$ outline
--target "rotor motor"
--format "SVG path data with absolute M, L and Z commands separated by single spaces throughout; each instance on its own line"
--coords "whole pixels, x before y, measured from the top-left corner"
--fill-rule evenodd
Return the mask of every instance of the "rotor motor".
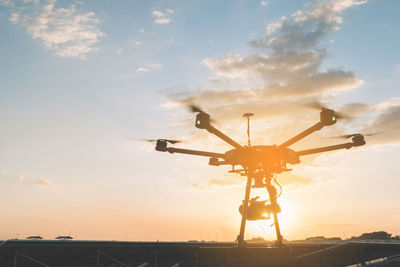
M 360 134 L 357 134 L 353 136 L 352 141 L 355 145 L 356 146 L 360 146 L 366 144 L 364 137 L 364 136 Z
M 210 115 L 206 113 L 202 112 L 201 112 L 196 115 L 195 127 L 201 129 L 207 129 L 210 125 Z
M 337 121 L 336 115 L 334 111 L 329 109 L 323 109 L 320 113 L 320 120 L 321 124 L 325 126 L 329 126 L 335 124 Z
M 156 145 L 155 150 L 164 152 L 167 151 L 167 140 L 163 139 L 160 139 L 156 141 Z

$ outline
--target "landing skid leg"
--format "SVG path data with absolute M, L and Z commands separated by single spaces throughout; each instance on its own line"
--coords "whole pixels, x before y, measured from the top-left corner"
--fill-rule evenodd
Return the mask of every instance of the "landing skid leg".
M 267 181 L 266 189 L 267 189 L 272 207 L 273 207 L 273 212 L 274 224 L 276 232 L 277 237 L 276 244 L 278 246 L 282 246 L 283 236 L 281 235 L 279 223 L 277 213 L 278 208 L 277 199 L 277 192 L 274 186 L 271 185 L 271 179 L 266 179 Z
M 243 203 L 242 219 L 241 221 L 240 232 L 237 238 L 237 244 L 238 248 L 242 248 L 246 247 L 246 241 L 244 240 L 244 236 L 246 223 L 248 206 L 251 188 L 252 182 L 252 173 L 249 172 L 247 176 L 248 177 L 246 187 L 245 193 L 245 197 Z

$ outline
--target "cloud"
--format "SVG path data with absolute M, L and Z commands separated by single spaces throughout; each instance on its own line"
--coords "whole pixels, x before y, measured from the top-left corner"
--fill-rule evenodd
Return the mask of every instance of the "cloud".
M 130 42 L 135 45 L 141 45 L 144 44 L 140 41 L 136 41 L 138 40 L 131 39 Z
M 292 50 L 306 51 L 315 47 L 318 42 L 328 34 L 335 31 L 340 30 L 339 25 L 343 23 L 343 18 L 341 15 L 344 11 L 355 6 L 358 6 L 366 3 L 366 1 L 348 0 L 324 0 L 316 2 L 314 7 L 308 10 L 299 10 L 291 15 L 290 17 L 283 16 L 280 20 L 267 26 L 267 36 L 251 43 L 255 46 L 270 49 L 276 52 L 284 53 L 286 51 L 294 51 Z
M 394 72 L 397 74 L 400 74 L 400 64 L 396 64 L 394 68 Z
M 371 107 L 372 110 L 378 110 L 378 114 L 371 120 L 369 124 L 362 129 L 362 133 L 377 133 L 377 134 L 367 138 L 373 144 L 385 144 L 400 143 L 400 98 L 394 98 L 387 101 L 378 104 Z
M 340 112 L 342 112 L 346 114 L 350 114 L 350 115 L 355 117 L 365 115 L 373 110 L 373 106 L 372 108 L 370 105 L 363 103 L 347 103 L 341 108 Z
M 266 6 L 270 4 L 270 2 L 268 1 L 261 1 L 260 4 L 262 6 Z
M 356 77 L 354 72 L 336 68 L 321 71 L 321 65 L 325 59 L 327 53 L 325 48 L 321 47 L 322 40 L 332 33 L 338 30 L 340 25 L 344 22 L 342 15 L 345 10 L 365 3 L 365 1 L 339 0 L 321 0 L 288 16 L 283 16 L 278 20 L 269 24 L 266 28 L 266 35 L 262 38 L 250 42 L 251 46 L 260 51 L 246 56 L 242 56 L 230 53 L 219 59 L 205 58 L 202 63 L 214 72 L 214 76 L 209 79 L 215 81 L 218 86 L 208 87 L 201 90 L 182 92 L 180 96 L 174 95 L 175 99 L 182 100 L 194 99 L 200 103 L 205 103 L 215 109 L 222 108 L 228 108 L 232 111 L 238 109 L 257 107 L 268 109 L 273 106 L 279 109 L 278 105 L 285 101 L 296 102 L 319 98 L 329 97 L 330 100 L 336 93 L 352 90 L 362 85 L 363 81 Z M 272 117 L 277 115 L 273 112 L 263 112 L 263 115 Z
M 14 7 L 14 3 L 10 0 L 0 0 L 0 5 L 8 7 Z
M 148 70 L 149 69 L 142 67 L 140 67 L 136 69 L 136 71 L 141 72 L 147 72 Z
M 54 187 L 54 185 L 50 180 L 43 178 L 42 179 L 38 179 L 35 183 L 35 185 L 41 188 L 49 188 Z
M 135 70 L 138 72 L 147 72 L 151 70 L 157 69 L 163 66 L 161 65 L 163 64 L 159 64 L 151 63 L 149 64 L 144 65 L 146 66 L 139 67 Z
M 13 23 L 17 23 L 19 19 L 19 14 L 17 13 L 12 13 L 9 19 L 9 21 L 11 21 Z
M 166 24 L 170 23 L 171 19 L 171 15 L 174 13 L 172 9 L 167 8 L 165 11 L 166 12 L 163 12 L 159 10 L 154 10 L 152 14 L 155 19 L 154 20 L 155 23 L 160 24 Z
M 318 1 L 311 10 L 300 10 L 288 17 L 284 16 L 277 21 L 269 24 L 266 28 L 266 37 L 250 42 L 253 47 L 264 50 L 264 52 L 242 57 L 230 53 L 221 59 L 204 59 L 203 63 L 215 72 L 217 76 L 233 81 L 242 79 L 248 81 L 260 80 L 265 85 L 260 92 L 263 97 L 271 96 L 282 97 L 308 97 L 322 94 L 354 89 L 363 83 L 352 72 L 339 69 L 331 69 L 324 72 L 319 71 L 321 64 L 325 58 L 326 52 L 320 45 L 321 40 L 331 33 L 338 30 L 338 25 L 343 23 L 342 12 L 351 7 L 363 4 L 366 1 L 336 1 Z
M 0 171 L 0 176 L 1 178 L 5 178 L 14 183 L 16 182 L 20 184 L 22 184 L 26 186 L 34 186 L 40 188 L 53 188 L 57 186 L 53 183 L 53 182 L 48 179 L 43 178 L 39 179 L 32 177 L 24 175 L 13 173 L 8 172 L 10 171 Z
M 156 63 L 152 63 L 148 65 L 153 69 L 156 69 L 162 67 L 162 64 Z
M 74 5 L 70 5 L 69 7 L 57 8 L 55 0 L 50 0 L 43 4 L 39 4 L 25 3 L 13 8 L 14 12 L 10 15 L 10 21 L 25 28 L 27 32 L 32 38 L 40 40 L 46 49 L 54 50 L 56 54 L 61 57 L 75 57 L 84 59 L 87 54 L 99 50 L 96 46 L 100 38 L 105 34 L 99 30 L 98 25 L 100 21 L 94 12 L 83 12 Z

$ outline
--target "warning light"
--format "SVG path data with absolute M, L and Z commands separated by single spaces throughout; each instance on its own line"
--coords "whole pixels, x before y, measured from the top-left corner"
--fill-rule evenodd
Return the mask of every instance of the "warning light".
M 198 119 L 196 122 L 197 125 L 200 125 L 201 123 L 200 119 L 199 121 Z
M 336 117 L 334 116 L 332 116 L 332 121 L 335 121 L 336 119 Z

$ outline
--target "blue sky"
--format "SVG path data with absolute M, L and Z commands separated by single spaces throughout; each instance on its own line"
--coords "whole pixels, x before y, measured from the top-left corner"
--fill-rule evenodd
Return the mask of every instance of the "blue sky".
M 351 132 L 384 132 L 369 139 L 367 147 L 305 159 L 304 165 L 294 167 L 293 175 L 286 176 L 286 189 L 282 201 L 295 216 L 282 215 L 288 239 L 301 238 L 309 234 L 347 236 L 382 227 L 395 233 L 400 218 L 395 216 L 385 224 L 377 218 L 367 221 L 372 211 L 364 208 L 363 191 L 372 195 L 382 218 L 399 208 L 397 202 L 399 137 L 400 33 L 399 2 L 386 0 L 354 1 L 174 1 L 16 1 L 1 0 L 0 5 L 0 71 L 1 75 L 0 98 L 0 190 L 3 200 L 0 206 L 7 218 L 0 223 L 0 239 L 39 233 L 47 237 L 70 232 L 82 238 L 115 239 L 214 239 L 217 231 L 220 239 L 230 240 L 236 236 L 239 220 L 237 209 L 243 194 L 243 180 L 225 174 L 227 170 L 208 167 L 207 160 L 156 153 L 151 145 L 133 139 L 170 137 L 186 139 L 186 147 L 220 151 L 230 148 L 192 126 L 193 116 L 177 103 L 192 98 L 217 118 L 219 127 L 241 142 L 245 140 L 245 125 L 240 115 L 244 111 L 255 112 L 254 143 L 281 142 L 314 123 L 319 113 L 295 104 L 318 100 L 340 110 L 349 111 L 360 116 L 354 122 L 345 122 L 317 135 L 324 137 Z M 273 239 L 273 230 L 249 224 L 249 236 L 264 235 Z M 298 148 L 340 142 L 316 137 L 305 140 Z M 325 196 L 329 196 L 324 207 L 319 204 Z M 95 227 L 90 227 L 93 221 L 104 221 Z M 221 203 L 213 210 L 208 209 L 216 202 Z M 165 221 L 165 228 L 158 226 L 159 221 Z M 357 194 L 348 188 L 361 188 Z M 361 214 L 353 219 L 354 211 Z

